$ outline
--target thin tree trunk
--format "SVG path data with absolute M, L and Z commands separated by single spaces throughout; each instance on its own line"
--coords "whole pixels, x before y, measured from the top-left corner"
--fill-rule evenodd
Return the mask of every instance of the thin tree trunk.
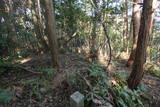
M 94 12 L 93 13 L 93 18 L 92 19 L 93 23 L 91 35 L 91 44 L 90 49 L 91 47 L 90 51 L 90 55 L 94 57 L 90 58 L 92 59 L 92 61 L 96 60 L 98 56 L 97 57 L 98 52 L 97 54 L 98 49 L 97 51 L 96 46 L 96 39 L 97 35 L 96 32 L 97 28 L 98 14 L 97 7 L 98 9 L 97 4 L 97 0 L 93 0 L 93 8 Z
M 128 24 L 128 0 L 125 0 L 126 11 L 125 14 L 125 37 L 126 39 L 125 38 L 126 42 L 125 40 L 126 44 L 125 48 L 126 46 L 126 50 L 128 53 L 128 50 L 129 46 L 128 48 L 129 44 L 128 46 L 129 42 L 128 43 L 129 39 L 128 41 L 129 37 L 129 32 L 128 27 L 129 29 Z
M 12 0 L 2 0 L 2 3 L 4 1 L 4 6 L 2 6 L 2 9 L 5 9 L 3 10 L 4 14 L 4 17 L 3 17 L 5 21 L 6 27 L 7 25 L 7 29 L 8 37 L 7 35 L 8 41 L 9 39 L 11 43 L 12 41 L 12 47 L 7 47 L 10 49 L 10 53 L 13 55 L 16 55 L 16 49 L 17 45 L 16 38 L 17 40 L 16 36 L 17 38 L 16 32 L 14 19 L 13 15 L 14 15 L 13 5 L 13 1 Z
M 41 47 L 43 51 L 47 51 L 48 49 L 48 45 L 44 38 L 44 35 L 43 30 L 44 32 L 43 25 L 41 15 L 41 11 L 40 2 L 41 1 L 37 0 L 35 2 L 35 17 L 33 18 L 35 30 L 37 39 L 38 39 L 42 42 L 39 42 L 43 45 Z
M 144 64 L 146 61 L 146 51 L 148 43 L 149 37 L 150 35 L 151 37 L 152 29 L 153 21 L 155 8 L 157 0 L 144 0 L 143 7 L 142 15 L 141 20 L 140 28 L 138 36 L 138 40 L 137 47 L 136 51 L 135 58 L 133 65 L 133 68 L 131 73 L 129 77 L 127 83 L 128 81 L 128 85 L 130 89 L 136 89 L 139 84 L 141 81 L 143 77 L 144 73 L 143 68 Z
M 58 49 L 56 35 L 56 29 L 55 20 L 53 6 L 53 1 L 51 0 L 45 0 L 46 12 L 46 26 L 48 37 L 50 48 L 52 57 L 53 67 L 59 67 L 58 54 Z
M 139 30 L 140 24 L 140 13 L 141 15 L 140 9 L 140 5 L 138 3 L 141 1 L 139 0 L 134 0 L 133 9 L 132 15 L 133 25 L 133 46 L 131 52 L 131 53 L 128 60 L 126 65 L 127 67 L 131 67 L 134 61 L 135 57 L 135 53 L 137 46 L 137 42 Z

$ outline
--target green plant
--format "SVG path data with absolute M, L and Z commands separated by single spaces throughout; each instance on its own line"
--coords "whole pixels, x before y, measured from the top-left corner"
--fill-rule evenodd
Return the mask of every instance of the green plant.
M 144 88 L 143 85 L 139 86 L 140 87 L 136 90 L 130 90 L 124 83 L 126 83 L 125 78 L 126 80 L 126 75 L 120 74 L 115 73 L 113 76 L 117 78 L 119 78 L 120 83 L 122 83 L 124 84 L 116 85 L 116 86 L 109 83 L 109 81 L 107 77 L 107 72 L 103 70 L 101 66 L 98 64 L 94 64 L 90 67 L 89 72 L 89 79 L 85 80 L 88 82 L 86 82 L 90 88 L 90 90 L 86 90 L 86 97 L 87 101 L 91 101 L 97 104 L 104 105 L 114 105 L 118 107 L 132 107 L 141 106 L 143 107 L 143 104 L 140 97 L 140 93 L 142 92 Z
M 153 75 L 154 75 L 160 78 L 160 69 L 158 68 L 156 68 L 150 71 Z
M 117 87 L 113 87 L 114 91 L 116 94 L 115 98 L 117 102 L 115 103 L 119 106 L 117 107 L 132 107 L 143 106 L 143 104 L 139 95 L 141 91 L 139 90 L 131 90 L 127 88 L 129 87 L 125 86 L 124 87 L 120 86 L 115 86 Z
M 99 65 L 101 64 L 96 63 L 92 65 L 89 70 L 89 75 L 90 79 L 88 81 L 88 85 L 90 85 L 90 90 L 88 91 L 87 89 L 86 93 L 87 91 L 86 97 L 87 101 L 91 101 L 95 103 L 98 101 L 100 102 L 102 101 L 104 105 L 106 101 L 107 102 L 108 102 L 112 104 L 113 104 L 113 102 L 110 98 L 110 95 L 108 90 L 111 86 L 111 85 L 108 81 L 107 76 L 107 72 L 103 70 L 101 66 Z
M 34 90 L 30 91 L 29 95 L 30 97 L 35 96 L 39 99 L 41 99 L 42 98 L 41 93 L 41 91 L 37 89 L 32 89 Z
M 153 62 L 149 62 L 145 65 L 145 69 L 148 70 L 146 71 L 154 75 L 154 76 L 158 76 L 156 77 L 160 78 L 160 67 L 154 63 Z
M 78 81 L 77 82 L 77 78 L 78 78 L 76 74 L 72 75 L 71 75 L 67 77 L 68 84 L 69 83 L 72 85 L 76 85 Z
M 48 78 L 52 78 L 54 75 L 56 71 L 55 69 L 51 68 L 47 68 L 43 69 L 40 71 L 46 74 L 47 74 Z
M 39 88 L 44 87 L 47 89 L 53 88 L 53 86 L 50 82 L 50 81 L 44 78 L 32 78 L 34 79 L 22 80 L 20 83 L 23 85 L 30 85 L 28 84 L 36 86 Z
M 1 59 L 0 57 L 0 66 L 3 67 L 8 67 L 13 65 L 13 58 L 12 57 L 8 57 L 8 58 Z
M 8 67 L 12 67 L 13 65 L 13 58 L 12 57 L 8 57 L 6 58 L 0 58 L 0 72 L 2 72 L 6 71 L 7 66 Z
M 127 76 L 124 72 L 113 72 L 112 75 L 120 85 L 126 85 L 127 84 L 126 80 Z
M 0 88 L 0 103 L 3 103 L 12 99 L 13 97 L 14 96 L 10 93 L 6 91 L 4 90 L 6 89 Z

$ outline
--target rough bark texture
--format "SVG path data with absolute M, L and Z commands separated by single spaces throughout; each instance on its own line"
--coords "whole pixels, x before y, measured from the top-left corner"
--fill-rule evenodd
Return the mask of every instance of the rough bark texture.
M 13 7 L 13 1 L 11 0 L 1 0 L 2 6 L 0 8 L 1 8 L 0 12 L 1 12 L 2 15 L 3 13 L 2 17 L 4 18 L 4 22 L 7 28 L 7 33 L 6 31 L 7 35 L 7 39 L 11 42 L 12 42 L 12 47 L 8 47 L 8 49 L 11 49 L 9 53 L 13 55 L 16 55 L 16 50 L 17 44 L 16 39 L 17 41 L 17 37 L 15 29 L 15 24 L 14 19 L 15 21 L 14 17 L 11 16 L 14 15 L 14 11 L 15 11 Z
M 41 48 L 43 48 L 40 50 L 47 51 L 48 49 L 48 45 L 45 39 L 44 38 L 44 30 L 43 26 L 41 13 L 40 0 L 35 0 L 34 7 L 35 7 L 33 11 L 34 11 L 33 15 L 34 15 L 33 19 L 34 23 L 34 25 L 36 36 L 38 39 L 39 41 L 40 39 L 40 44 L 42 44 Z
M 125 6 L 126 8 L 124 20 L 125 22 L 124 21 L 125 25 L 125 33 L 124 31 L 125 35 L 124 35 L 126 39 L 125 38 L 125 43 L 124 44 L 126 45 L 124 45 L 126 48 L 127 53 L 128 51 L 128 45 L 129 47 L 128 42 L 129 44 L 128 40 L 129 36 L 129 32 L 128 27 L 129 29 L 128 24 L 128 0 L 125 0 Z
M 127 82 L 128 82 L 128 85 L 130 89 L 136 89 L 139 84 L 141 81 L 143 77 L 144 72 L 143 69 L 144 64 L 146 60 L 146 51 L 149 38 L 149 36 L 151 36 L 152 31 L 152 27 L 154 14 L 156 2 L 158 0 L 144 0 L 143 7 L 142 15 L 141 20 L 140 28 L 138 37 L 137 50 L 136 48 L 135 60 L 133 64 L 133 68 L 131 73 Z
M 48 37 L 50 48 L 52 57 L 53 67 L 57 67 L 59 66 L 58 57 L 58 49 L 56 35 L 56 29 L 55 20 L 53 6 L 53 1 L 51 0 L 45 0 L 46 14 L 46 26 Z
M 139 0 L 134 0 L 132 1 L 136 4 L 133 4 L 132 20 L 133 21 L 132 25 L 133 23 L 133 45 L 131 53 L 129 58 L 127 62 L 127 67 L 131 67 L 133 63 L 135 58 L 135 54 L 137 46 L 137 42 L 139 30 L 140 24 L 140 12 L 141 14 L 140 9 L 140 5 L 138 3 L 141 1 Z
M 97 0 L 93 0 L 94 6 L 93 7 L 94 11 L 92 20 L 93 22 L 92 31 L 91 35 L 91 39 L 90 44 L 91 42 L 90 51 L 90 55 L 91 55 L 95 56 L 91 58 L 92 60 L 93 61 L 97 59 L 98 55 L 98 50 L 96 48 L 96 40 L 97 34 L 96 33 L 98 21 L 98 13 L 97 8 L 98 8 L 97 4 Z

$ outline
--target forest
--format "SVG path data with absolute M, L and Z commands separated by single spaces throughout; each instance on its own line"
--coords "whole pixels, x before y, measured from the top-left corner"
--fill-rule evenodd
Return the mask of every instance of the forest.
M 0 0 L 0 107 L 160 107 L 160 1 L 156 0 Z

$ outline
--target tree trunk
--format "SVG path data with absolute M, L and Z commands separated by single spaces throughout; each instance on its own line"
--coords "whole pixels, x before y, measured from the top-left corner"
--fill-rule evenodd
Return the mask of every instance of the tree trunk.
M 14 20 L 15 20 L 13 16 L 15 13 L 14 14 L 13 3 L 15 3 L 11 0 L 2 0 L 3 5 L 4 4 L 1 8 L 2 10 L 0 10 L 1 11 L 2 11 L 4 20 L 7 28 L 7 34 L 8 36 L 7 37 L 10 42 L 12 42 L 12 47 L 7 47 L 10 49 L 10 53 L 13 55 L 16 55 L 17 41 L 16 43 L 17 38 L 15 26 L 15 24 Z
M 126 49 L 127 53 L 128 53 L 129 48 L 128 50 L 129 46 L 129 39 L 128 41 L 129 37 L 129 32 L 128 27 L 129 29 L 128 24 L 128 0 L 125 0 L 125 6 L 126 8 L 125 17 L 124 21 L 125 19 L 125 36 L 126 40 L 125 38 L 126 46 L 125 45 Z
M 98 56 L 97 57 L 98 52 L 97 54 L 98 50 L 96 48 L 96 39 L 97 35 L 96 32 L 97 28 L 98 14 L 97 8 L 98 8 L 97 4 L 97 0 L 93 0 L 94 5 L 93 8 L 94 12 L 93 13 L 93 18 L 92 19 L 93 23 L 91 35 L 91 39 L 90 43 L 91 41 L 90 51 L 90 55 L 95 57 L 91 57 L 92 61 L 96 60 Z
M 51 0 L 45 0 L 46 12 L 46 26 L 48 37 L 50 47 L 52 58 L 53 67 L 59 67 L 58 56 L 58 49 L 56 35 L 56 29 L 55 20 L 53 6 L 53 1 Z
M 140 5 L 138 3 L 141 1 L 139 0 L 134 0 L 133 3 L 134 1 L 133 8 L 132 16 L 133 26 L 133 45 L 130 56 L 128 60 L 126 65 L 127 67 L 131 67 L 134 61 L 135 57 L 135 53 L 137 46 L 137 42 L 139 30 L 140 24 L 140 13 L 141 15 L 140 9 Z
M 146 51 L 149 38 L 150 35 L 151 37 L 152 30 L 153 20 L 155 8 L 157 0 L 144 0 L 143 6 L 143 10 L 142 12 L 140 28 L 138 36 L 138 40 L 137 47 L 136 51 L 135 58 L 133 65 L 133 68 L 131 73 L 127 82 L 128 82 L 128 85 L 130 89 L 136 89 L 139 84 L 141 81 L 143 77 L 144 72 L 143 69 L 144 64 L 146 61 Z
M 41 47 L 43 51 L 47 51 L 48 49 L 48 45 L 44 38 L 44 34 L 43 30 L 44 32 L 43 26 L 41 13 L 40 0 L 35 0 L 35 5 L 34 12 L 35 10 L 34 15 L 36 16 L 33 17 L 34 25 L 35 30 L 37 39 L 41 41 L 39 42 L 43 45 Z

